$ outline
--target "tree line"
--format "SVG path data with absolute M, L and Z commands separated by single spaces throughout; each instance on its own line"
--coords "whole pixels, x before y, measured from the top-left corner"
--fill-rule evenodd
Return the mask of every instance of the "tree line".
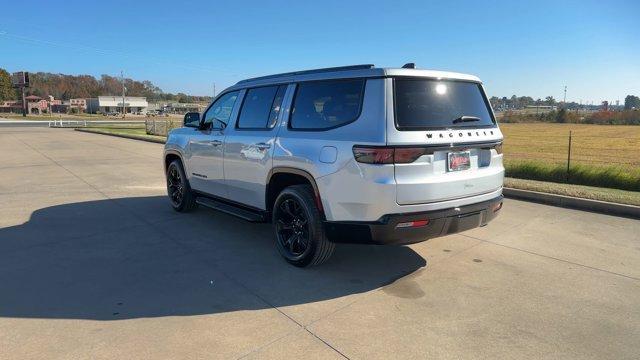
M 526 113 L 509 110 L 498 114 L 499 122 L 506 123 L 534 123 L 538 122 L 561 123 L 592 124 L 607 125 L 640 125 L 640 110 L 636 110 L 632 109 L 620 111 L 598 111 L 587 113 L 583 113 L 563 108 L 547 112 L 535 113 Z
M 581 104 L 574 102 L 568 102 L 565 104 L 559 102 L 552 96 L 548 96 L 544 99 L 539 98 L 534 100 L 532 97 L 526 96 L 519 96 L 514 95 L 509 98 L 505 97 L 500 98 L 500 97 L 493 96 L 489 99 L 492 106 L 495 110 L 519 109 L 524 108 L 527 106 L 553 106 L 562 105 L 563 108 L 570 109 L 577 109 L 581 107 Z M 624 110 L 640 109 L 640 97 L 632 95 L 626 95 L 624 103 Z
M 35 95 L 43 98 L 50 95 L 57 99 L 67 100 L 73 98 L 94 98 L 98 96 L 113 96 L 122 95 L 122 79 L 115 76 L 103 75 L 98 79 L 90 75 L 72 75 L 39 72 L 30 74 L 30 87 L 26 89 L 26 95 Z M 124 83 L 127 96 L 141 96 L 146 97 L 148 101 L 172 101 L 184 103 L 197 102 L 211 102 L 211 96 L 195 96 L 182 93 L 173 94 L 164 92 L 148 80 L 141 81 L 125 78 Z M 12 89 L 10 73 L 0 67 L 0 100 L 18 100 L 21 96 L 16 89 Z

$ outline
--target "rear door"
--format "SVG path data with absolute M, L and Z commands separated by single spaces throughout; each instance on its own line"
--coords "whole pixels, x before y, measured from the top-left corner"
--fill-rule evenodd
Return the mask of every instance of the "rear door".
M 502 187 L 504 171 L 502 164 L 501 143 L 502 137 L 481 85 L 475 82 L 424 78 L 389 78 L 389 93 L 393 94 L 391 110 L 388 114 L 387 131 L 388 145 L 406 148 L 415 147 L 424 153 L 413 161 L 405 163 L 396 163 L 394 169 L 397 186 L 396 195 L 398 204 L 405 205 L 444 201 L 483 194 L 498 190 Z
M 190 156 L 188 163 L 190 184 L 193 189 L 217 196 L 226 197 L 227 193 L 224 181 L 223 156 L 225 134 L 227 125 L 237 111 L 237 105 L 240 92 L 234 91 L 219 96 L 216 100 L 205 112 L 203 116 L 203 124 L 189 140 L 189 150 Z
M 259 209 L 265 209 L 265 196 L 266 180 L 272 165 L 272 157 L 277 130 L 276 125 L 280 119 L 281 108 L 288 85 L 273 85 L 247 89 L 241 104 L 239 114 L 234 126 L 229 126 L 225 143 L 225 152 L 224 165 L 225 181 L 229 199 L 233 201 Z

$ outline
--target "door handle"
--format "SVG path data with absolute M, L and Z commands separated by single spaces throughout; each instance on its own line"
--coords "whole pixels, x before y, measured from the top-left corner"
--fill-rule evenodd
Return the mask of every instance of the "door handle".
M 209 142 L 210 145 L 218 147 L 216 146 L 218 146 L 222 145 L 222 141 L 218 140 L 213 140 Z
M 271 146 L 270 144 L 266 143 L 258 143 L 254 145 L 256 146 L 255 147 L 260 150 L 265 150 L 270 148 Z

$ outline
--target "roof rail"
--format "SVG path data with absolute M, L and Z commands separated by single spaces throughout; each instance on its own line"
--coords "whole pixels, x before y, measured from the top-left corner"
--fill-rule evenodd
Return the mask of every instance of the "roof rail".
M 290 72 L 264 76 L 251 78 L 239 81 L 237 84 L 247 83 L 252 81 L 263 80 L 281 77 L 290 76 L 311 74 L 329 72 L 347 71 L 354 70 L 361 70 L 374 68 L 374 64 L 363 64 L 359 65 L 355 65 L 335 67 L 324 68 L 308 70 Z

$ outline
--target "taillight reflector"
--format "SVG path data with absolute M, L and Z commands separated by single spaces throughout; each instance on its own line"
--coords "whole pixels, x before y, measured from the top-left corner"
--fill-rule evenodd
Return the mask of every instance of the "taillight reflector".
M 419 220 L 407 222 L 398 223 L 395 228 L 405 228 L 418 227 L 425 226 L 429 224 L 429 219 L 424 219 L 426 220 Z

